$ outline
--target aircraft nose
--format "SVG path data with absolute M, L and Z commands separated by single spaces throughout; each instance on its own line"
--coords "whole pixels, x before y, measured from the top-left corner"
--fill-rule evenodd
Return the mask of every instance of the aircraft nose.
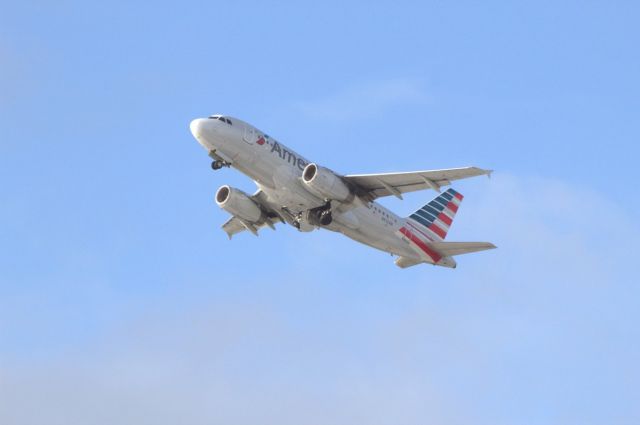
M 203 135 L 205 131 L 205 126 L 207 122 L 207 120 L 202 118 L 198 118 L 193 120 L 190 122 L 190 130 L 193 136 L 197 139 L 198 139 L 203 136 Z

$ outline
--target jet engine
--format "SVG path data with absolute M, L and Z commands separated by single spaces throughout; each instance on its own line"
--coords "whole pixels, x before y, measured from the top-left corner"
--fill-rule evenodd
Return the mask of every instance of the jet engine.
M 302 179 L 307 188 L 316 195 L 328 200 L 336 200 L 342 202 L 349 200 L 353 196 L 350 190 L 340 177 L 328 169 L 319 166 L 314 163 L 309 163 L 304 169 L 302 175 Z
M 257 204 L 245 193 L 239 190 L 226 185 L 219 187 L 216 193 L 215 198 L 217 205 L 231 214 L 251 223 L 256 223 L 261 220 L 263 213 Z

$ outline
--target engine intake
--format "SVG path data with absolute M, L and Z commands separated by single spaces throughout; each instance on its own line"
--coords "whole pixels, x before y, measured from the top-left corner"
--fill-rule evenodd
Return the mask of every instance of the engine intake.
M 325 199 L 336 200 L 342 202 L 347 201 L 354 196 L 351 191 L 341 178 L 327 168 L 321 167 L 314 163 L 309 163 L 304 169 L 302 175 L 303 182 L 312 193 Z
M 223 185 L 217 191 L 215 197 L 216 202 L 218 206 L 231 214 L 252 223 L 258 223 L 263 217 L 263 212 L 255 202 L 245 193 L 239 190 L 226 185 Z

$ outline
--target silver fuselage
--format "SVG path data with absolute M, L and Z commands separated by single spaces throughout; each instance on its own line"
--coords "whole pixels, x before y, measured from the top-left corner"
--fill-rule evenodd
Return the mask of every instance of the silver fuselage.
M 202 118 L 194 120 L 190 124 L 191 131 L 200 144 L 212 155 L 222 158 L 234 168 L 251 178 L 267 197 L 269 202 L 277 208 L 283 208 L 292 213 L 300 213 L 323 205 L 326 201 L 309 191 L 302 179 L 302 171 L 310 161 L 253 126 L 236 118 L 225 116 L 232 124 L 222 120 Z M 398 230 L 405 224 L 405 218 L 400 217 L 377 202 L 364 202 L 360 201 L 345 205 L 337 205 L 333 212 L 333 220 L 330 225 L 320 227 L 344 234 L 350 238 L 364 244 L 395 255 L 418 259 L 422 258 Z

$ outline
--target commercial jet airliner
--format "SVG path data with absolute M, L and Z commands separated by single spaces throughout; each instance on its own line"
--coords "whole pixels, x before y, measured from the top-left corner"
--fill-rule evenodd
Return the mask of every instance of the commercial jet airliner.
M 450 185 L 451 181 L 482 175 L 490 175 L 491 171 L 474 167 L 395 173 L 341 175 L 310 161 L 253 126 L 239 119 L 223 115 L 213 115 L 206 118 L 197 118 L 190 123 L 191 132 L 213 160 L 212 168 L 234 167 L 253 180 L 259 188 L 252 196 L 227 185 L 220 186 L 215 195 L 216 204 L 233 216 L 221 226 L 230 238 L 237 233 L 247 231 L 257 236 L 259 229 L 267 226 L 275 230 L 276 223 L 288 223 L 303 233 L 321 228 L 341 233 L 352 239 L 396 256 L 395 264 L 403 268 L 425 263 L 452 268 L 457 267 L 453 256 L 495 248 L 493 244 L 485 242 L 444 242 L 464 195 L 450 188 L 441 192 L 441 187 Z M 402 200 L 402 193 L 432 188 L 440 194 L 408 217 L 400 217 L 378 203 L 374 199 L 392 195 Z

